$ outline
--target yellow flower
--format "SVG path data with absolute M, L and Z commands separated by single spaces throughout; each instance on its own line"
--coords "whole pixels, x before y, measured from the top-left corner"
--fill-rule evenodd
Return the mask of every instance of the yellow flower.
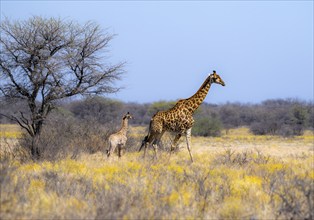
M 173 191 L 168 197 L 168 202 L 170 206 L 171 206 L 175 205 L 178 201 L 180 197 L 179 193 L 175 191 Z

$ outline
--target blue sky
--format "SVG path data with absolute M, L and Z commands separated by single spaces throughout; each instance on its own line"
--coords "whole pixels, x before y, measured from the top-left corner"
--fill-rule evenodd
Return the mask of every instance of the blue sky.
M 11 19 L 26 19 L 34 15 L 59 17 L 84 23 L 90 20 L 94 21 L 110 32 L 117 35 L 112 41 L 110 47 L 111 62 L 126 61 L 126 74 L 117 85 L 125 87 L 122 91 L 109 97 L 128 102 L 137 102 L 142 103 L 163 100 L 175 100 L 188 97 L 194 94 L 207 76 L 214 69 L 225 82 L 227 86 L 213 85 L 205 101 L 211 103 L 239 102 L 248 103 L 258 103 L 266 99 L 285 98 L 296 98 L 308 101 L 313 101 L 313 1 L 156 1 L 5 1 L 1 0 L 1 20 L 5 16 Z

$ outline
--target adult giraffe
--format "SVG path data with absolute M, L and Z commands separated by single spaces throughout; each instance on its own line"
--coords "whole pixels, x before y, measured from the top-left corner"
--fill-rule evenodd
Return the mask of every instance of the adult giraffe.
M 151 118 L 148 134 L 144 139 L 140 148 L 139 151 L 145 146 L 144 151 L 144 156 L 145 158 L 147 147 L 152 143 L 155 153 L 156 158 L 157 154 L 158 145 L 164 132 L 168 131 L 177 133 L 172 144 L 171 149 L 172 151 L 176 147 L 177 143 L 182 135 L 185 135 L 186 137 L 187 148 L 189 152 L 192 163 L 193 159 L 191 152 L 191 130 L 194 123 L 193 114 L 198 108 L 204 100 L 210 88 L 212 83 L 221 84 L 219 85 L 225 86 L 224 82 L 216 72 L 217 71 L 213 71 L 213 73 L 209 75 L 199 89 L 194 95 L 187 99 L 183 99 L 178 101 L 175 106 L 170 109 L 166 111 L 159 111 Z

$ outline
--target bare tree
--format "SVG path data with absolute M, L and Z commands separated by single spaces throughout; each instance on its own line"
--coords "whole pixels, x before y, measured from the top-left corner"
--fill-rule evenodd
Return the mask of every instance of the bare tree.
M 92 22 L 81 25 L 75 22 L 52 18 L 46 18 L 35 16 L 25 21 L 10 21 L 8 18 L 1 22 L 0 55 L 0 95 L 10 99 L 19 99 L 27 101 L 28 111 L 21 110 L 18 115 L 7 115 L 10 119 L 15 121 L 28 132 L 32 139 L 31 150 L 31 154 L 36 158 L 40 158 L 40 153 L 38 149 L 37 143 L 43 123 L 48 115 L 54 107 L 57 100 L 77 95 L 90 94 L 102 94 L 116 92 L 120 89 L 115 87 L 113 83 L 120 78 L 123 71 L 124 63 L 110 64 L 104 55 L 108 52 L 109 42 L 113 39 L 114 35 L 109 34 L 98 25 Z

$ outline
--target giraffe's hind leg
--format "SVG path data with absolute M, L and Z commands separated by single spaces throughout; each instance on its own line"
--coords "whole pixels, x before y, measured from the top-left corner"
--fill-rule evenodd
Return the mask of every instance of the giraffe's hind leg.
M 155 154 L 155 159 L 158 159 L 158 145 L 155 143 L 154 142 L 153 146 Z
M 176 150 L 178 146 L 177 145 L 178 142 L 182 135 L 183 134 L 180 133 L 176 134 L 176 135 L 174 139 L 172 145 L 171 143 L 171 148 L 170 152 L 172 152 Z
M 115 145 L 110 141 L 109 142 L 109 150 L 107 150 L 107 157 L 110 157 L 111 153 L 112 155 L 115 149 Z
M 165 132 L 166 131 L 163 131 L 157 135 L 156 136 L 156 137 L 153 143 L 153 146 L 155 154 L 155 158 L 158 159 L 158 154 L 157 156 L 158 152 L 158 147 L 160 144 L 161 139 L 163 135 Z
M 145 142 L 144 147 L 144 153 L 143 158 L 147 157 L 146 156 L 146 153 L 147 149 L 150 144 L 149 142 Z
M 118 157 L 121 158 L 122 154 L 122 150 L 124 147 L 124 146 L 120 144 L 119 146 L 118 144 Z
M 186 135 L 187 149 L 188 149 L 191 161 L 192 163 L 193 161 L 193 157 L 191 153 L 191 146 L 190 148 L 191 142 L 191 128 L 186 131 Z

